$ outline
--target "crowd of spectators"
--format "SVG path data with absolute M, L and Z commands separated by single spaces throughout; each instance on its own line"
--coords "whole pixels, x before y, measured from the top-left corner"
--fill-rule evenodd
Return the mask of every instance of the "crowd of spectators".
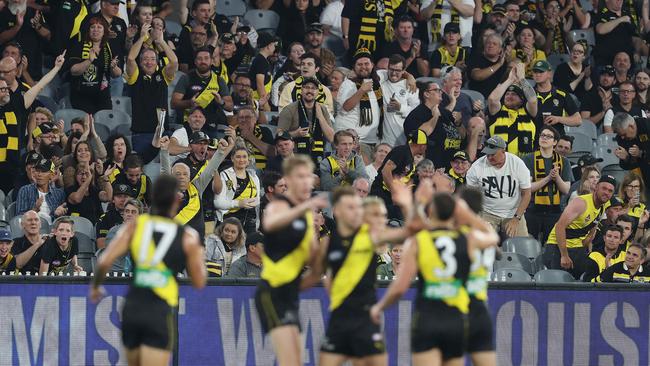
M 645 206 L 650 176 L 650 112 L 648 63 L 650 24 L 648 0 L 563 1 L 489 0 L 257 0 L 244 3 L 246 8 L 279 15 L 279 22 L 261 30 L 248 16 L 225 14 L 219 0 L 140 0 L 126 4 L 118 0 L 44 2 L 21 0 L 0 0 L 0 189 L 5 197 L 1 211 L 7 223 L 0 233 L 0 270 L 33 273 L 90 270 L 84 260 L 99 254 L 111 241 L 120 225 L 148 210 L 152 181 L 163 172 L 178 178 L 183 202 L 175 219 L 196 229 L 204 242 L 211 277 L 258 277 L 265 243 L 259 227 L 267 204 L 286 190 L 281 162 L 294 154 L 307 154 L 315 161 L 316 191 L 329 192 L 338 186 L 351 185 L 361 197 L 376 196 L 386 203 L 390 225 L 400 225 L 403 218 L 390 197 L 395 178 L 414 185 L 430 177 L 437 191 L 453 191 L 464 185 L 479 187 L 485 200 L 482 215 L 504 238 L 531 236 L 539 241 L 547 267 L 567 270 L 585 280 L 641 281 L 645 251 L 645 232 L 650 214 Z M 399 268 L 401 243 L 393 243 L 380 254 L 378 275 L 392 277 Z M 335 224 L 329 210 L 317 212 L 315 224 L 322 239 L 330 234 Z M 129 272 L 131 264 L 128 256 L 115 263 L 114 271 Z M 607 269 L 622 261 L 627 264 L 612 275 Z M 80 229 L 89 223 L 94 230 Z

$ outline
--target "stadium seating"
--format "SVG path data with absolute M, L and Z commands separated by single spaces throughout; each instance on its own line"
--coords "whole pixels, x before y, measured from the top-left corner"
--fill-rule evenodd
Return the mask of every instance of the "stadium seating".
M 496 271 L 500 269 L 509 268 L 509 269 L 514 268 L 520 269 L 526 272 L 531 275 L 535 274 L 535 270 L 532 261 L 526 256 L 522 254 L 510 252 L 503 252 L 501 259 L 494 262 L 494 270 Z
M 474 102 L 478 100 L 482 101 L 483 106 L 486 107 L 485 98 L 481 93 L 473 90 L 465 89 L 461 89 L 461 93 L 466 95 Z
M 92 222 L 85 218 L 80 216 L 69 216 L 74 222 L 74 231 L 78 234 L 83 234 L 87 236 L 93 240 L 95 239 L 95 231 L 94 226 Z
M 541 245 L 538 240 L 531 237 L 515 237 L 506 239 L 502 244 L 502 249 L 507 252 L 517 253 L 525 256 L 529 258 L 529 259 L 533 259 L 539 255 L 541 251 Z
M 78 262 L 78 265 L 83 268 L 85 272 L 90 273 L 94 272 L 93 260 L 94 256 L 90 256 L 86 254 L 78 254 L 77 258 Z
M 102 124 L 95 124 L 95 130 L 102 141 L 106 142 L 110 136 L 111 134 L 111 130 L 106 126 Z
M 8 220 L 12 219 L 15 215 L 15 209 L 16 203 L 14 202 L 12 202 L 8 205 L 7 205 L 5 213 L 5 218 Z
M 37 97 L 38 103 L 39 101 L 42 105 L 53 113 L 57 112 L 59 108 L 59 104 L 55 101 L 53 97 L 47 95 L 39 94 Z
M 241 0 L 218 0 L 216 4 L 216 8 L 218 13 L 229 17 L 242 16 L 246 13 L 247 7 L 245 2 Z
M 544 264 L 543 256 L 543 252 L 538 255 L 537 255 L 533 261 L 533 262 L 535 269 L 536 272 L 547 269 L 545 265 Z
M 121 124 L 117 126 L 111 131 L 114 133 L 121 134 L 125 136 L 130 135 L 132 134 L 131 127 L 131 125 L 129 124 Z
M 151 162 L 145 165 L 144 164 L 143 171 L 146 176 L 148 176 L 153 182 L 159 175 L 160 177 L 160 163 Z
M 593 140 L 596 140 L 598 135 L 596 126 L 588 120 L 583 120 L 579 126 L 565 126 L 564 128 L 566 133 L 569 134 L 580 133 L 589 137 Z
M 86 112 L 81 110 L 69 108 L 58 109 L 54 115 L 57 121 L 63 118 L 64 122 L 64 128 L 67 132 L 71 126 L 71 121 L 76 118 L 84 118 L 88 115 Z
M 555 69 L 561 64 L 569 62 L 570 58 L 570 55 L 566 54 L 552 54 L 547 57 L 547 61 L 552 65 L 553 69 Z
M 22 227 L 21 225 L 22 215 L 18 215 L 20 216 L 15 216 L 9 219 L 9 223 L 11 232 L 14 239 L 23 236 Z M 41 225 L 40 234 L 50 234 L 50 225 L 46 218 L 40 217 Z
M 614 149 L 618 147 L 618 143 L 615 141 L 616 135 L 617 134 L 611 133 L 603 133 L 598 136 L 596 140 L 596 146 L 608 146 Z
M 595 35 L 593 29 L 588 29 L 590 30 L 573 30 L 569 32 L 569 40 L 573 43 L 577 42 L 579 40 L 585 40 L 590 47 L 591 49 L 595 44 Z M 588 2 L 590 1 L 585 1 Z
M 96 124 L 102 124 L 108 127 L 112 131 L 120 125 L 123 124 L 131 125 L 131 119 L 129 115 L 122 111 L 114 110 L 100 110 L 94 114 L 94 119 Z
M 568 283 L 575 282 L 573 276 L 569 273 L 563 270 L 546 269 L 536 272 L 533 279 L 537 282 L 546 283 Z
M 0 203 L 0 221 L 6 221 L 5 215 L 6 215 L 4 204 Z
M 11 189 L 6 195 L 3 202 L 4 202 L 4 206 L 7 207 L 14 201 L 13 198 L 14 189 Z
M 112 104 L 113 110 L 118 110 L 127 113 L 131 118 L 132 116 L 132 109 L 131 98 L 126 96 L 121 96 L 123 97 L 112 97 Z
M 517 268 L 502 268 L 492 273 L 491 280 L 498 282 L 532 282 L 531 276 L 527 272 Z
M 87 254 L 91 255 L 95 253 L 96 252 L 96 248 L 95 243 L 91 238 L 84 234 L 77 232 L 76 231 L 75 236 L 77 238 L 79 247 L 79 253 Z
M 572 145 L 573 154 L 579 154 L 581 155 L 585 153 L 590 153 L 593 149 L 593 141 L 591 137 L 585 134 L 579 132 L 575 132 L 571 133 L 567 132 L 567 134 L 574 137 L 573 147 Z
M 180 35 L 180 34 L 182 30 L 182 25 L 176 21 L 167 19 L 166 18 L 165 23 L 166 32 L 170 34 Z
M 280 16 L 272 10 L 263 10 L 255 9 L 247 11 L 244 15 L 244 19 L 249 22 L 249 24 L 259 32 L 269 32 L 274 34 L 278 27 L 280 20 Z
M 601 158 L 604 160 L 597 164 L 601 169 L 611 166 L 617 167 L 620 171 L 621 168 L 619 166 L 620 160 L 614 153 L 614 149 L 609 146 L 596 146 L 592 152 L 592 155 L 597 158 Z

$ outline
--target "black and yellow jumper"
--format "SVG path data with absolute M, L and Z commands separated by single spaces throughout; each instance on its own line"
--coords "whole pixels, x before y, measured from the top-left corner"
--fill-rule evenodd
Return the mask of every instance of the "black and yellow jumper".
M 503 105 L 499 111 L 491 117 L 491 123 L 489 127 L 489 132 L 490 136 L 500 136 L 506 141 L 507 145 L 506 151 L 521 157 L 526 154 L 534 152 L 534 147 L 537 129 L 535 123 L 534 117 L 530 115 L 526 109 L 525 104 L 517 109 L 511 109 Z

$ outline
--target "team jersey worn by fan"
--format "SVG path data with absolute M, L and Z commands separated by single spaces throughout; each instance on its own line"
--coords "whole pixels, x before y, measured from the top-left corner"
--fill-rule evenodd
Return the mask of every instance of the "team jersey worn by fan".
M 579 248 L 583 247 L 583 240 L 588 236 L 589 232 L 597 223 L 603 212 L 604 207 L 596 208 L 593 199 L 593 195 L 591 193 L 579 196 L 576 199 L 582 199 L 586 204 L 586 209 L 566 227 L 566 244 L 567 248 Z M 548 238 L 547 244 L 557 245 L 556 230 L 556 226 L 554 226 Z
M 134 279 L 130 294 L 150 292 L 166 302 L 171 308 L 178 305 L 178 284 L 176 280 L 177 274 L 185 269 L 185 254 L 182 247 L 182 239 L 185 228 L 172 219 L 145 214 L 138 217 L 135 230 L 129 246 L 134 263 Z

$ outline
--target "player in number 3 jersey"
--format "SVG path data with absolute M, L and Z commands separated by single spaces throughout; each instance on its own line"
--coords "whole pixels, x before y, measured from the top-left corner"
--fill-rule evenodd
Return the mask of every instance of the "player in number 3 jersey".
M 371 308 L 371 317 L 378 323 L 382 311 L 400 298 L 409 288 L 412 281 L 418 273 L 420 279 L 415 304 L 411 335 L 412 364 L 416 366 L 463 365 L 463 357 L 467 335 L 470 298 L 465 287 L 469 276 L 471 259 L 475 248 L 484 248 L 496 245 L 499 238 L 490 225 L 486 223 L 470 210 L 463 200 L 455 200 L 447 193 L 436 193 L 427 213 L 431 221 L 429 230 L 423 230 L 407 241 L 402 256 L 402 261 L 397 279 L 389 287 L 383 298 Z M 469 226 L 469 230 L 465 234 L 455 228 L 456 224 Z
M 125 225 L 98 261 L 90 293 L 91 300 L 96 303 L 103 295 L 101 283 L 113 262 L 129 250 L 134 262 L 134 280 L 124 303 L 122 326 L 122 339 L 125 347 L 129 365 L 168 365 L 175 333 L 173 315 L 178 303 L 178 284 L 176 280 L 177 274 L 187 269 L 194 287 L 201 288 L 206 284 L 206 271 L 203 260 L 203 248 L 200 243 L 198 234 L 194 229 L 181 225 L 172 219 L 176 213 L 180 204 L 179 185 L 174 177 L 163 175 L 154 184 L 151 214 L 142 215 L 132 222 Z

